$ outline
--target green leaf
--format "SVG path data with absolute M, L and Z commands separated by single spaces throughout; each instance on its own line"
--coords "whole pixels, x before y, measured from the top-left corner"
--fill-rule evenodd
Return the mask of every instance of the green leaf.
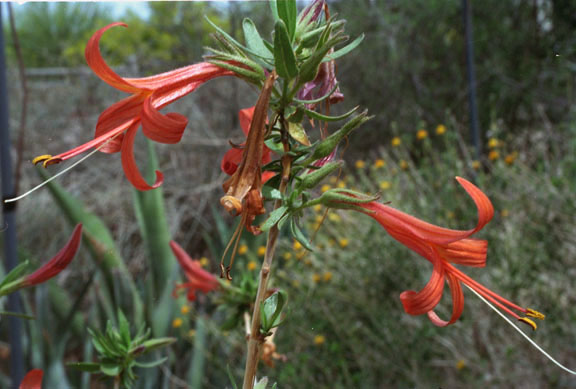
M 285 23 L 290 41 L 291 42 L 293 41 L 294 35 L 296 29 L 297 17 L 297 11 L 296 0 L 276 0 L 277 10 L 279 18 Z
M 277 0 L 269 0 L 269 3 L 274 20 L 275 21 L 279 20 L 279 15 L 278 11 Z
M 289 122 L 288 125 L 288 131 L 291 137 L 297 141 L 301 144 L 305 146 L 310 146 L 311 144 L 305 130 L 304 130 L 303 126 L 299 123 L 295 123 Z
M 1 311 L 0 312 L 0 316 L 8 316 L 20 318 L 28 320 L 34 320 L 37 318 L 34 316 L 25 314 L 17 312 Z
M 176 338 L 169 337 L 165 337 L 163 338 L 157 338 L 151 339 L 142 343 L 142 346 L 146 349 L 141 353 L 147 353 L 156 349 L 168 346 L 176 342 Z
M 298 75 L 298 69 L 295 55 L 293 51 L 287 29 L 285 24 L 282 20 L 278 20 L 275 25 L 274 46 L 274 57 L 276 70 L 279 76 L 288 80 L 292 79 Z
M 143 191 L 133 190 L 134 206 L 136 216 L 142 236 L 148 251 L 148 258 L 154 286 L 153 296 L 159 296 L 165 286 L 170 280 L 170 270 L 176 266 L 176 262 L 169 245 L 171 239 L 171 235 L 166 218 L 163 193 L 163 188 L 158 188 L 148 191 Z M 146 166 L 144 175 L 148 180 L 152 181 L 155 176 L 155 172 L 158 168 L 158 163 L 153 143 L 147 139 L 148 162 Z
M 344 114 L 337 116 L 330 116 L 321 114 L 315 111 L 309 110 L 304 108 L 304 112 L 311 118 L 323 121 L 329 122 L 333 122 L 342 120 L 347 118 L 353 114 L 359 107 L 360 106 L 357 106 L 352 109 Z
M 262 191 L 263 197 L 264 197 L 268 200 L 280 200 L 283 198 L 282 194 L 279 190 L 265 185 L 264 187 L 263 185 Z
M 336 59 L 343 56 L 347 54 L 353 50 L 360 45 L 364 38 L 364 34 L 359 35 L 356 39 L 345 46 L 337 50 L 336 50 L 332 53 L 327 55 L 323 60 L 323 62 L 325 62 Z
M 230 381 L 232 385 L 233 389 L 238 389 L 238 387 L 235 380 L 233 375 L 229 364 L 227 364 L 227 373 Z M 272 3 L 272 1 L 269 2 Z
M 130 324 L 121 310 L 118 310 L 118 323 L 119 333 L 121 337 L 122 341 L 124 345 L 129 346 L 131 342 L 130 328 Z
M 276 224 L 283 218 L 288 210 L 288 207 L 284 206 L 282 206 L 278 208 L 271 212 L 268 218 L 259 228 L 263 231 L 267 231 Z
M 168 357 L 165 357 L 158 360 L 150 362 L 139 362 L 135 361 L 134 364 L 136 366 L 142 368 L 152 368 L 158 366 L 162 364 L 168 360 Z
M 100 366 L 100 371 L 105 375 L 114 377 L 119 375 L 122 367 L 117 364 L 111 363 L 102 363 Z
M 295 218 L 294 217 L 291 221 L 290 226 L 292 234 L 294 238 L 295 239 L 302 244 L 303 247 L 310 251 L 313 251 L 313 247 L 311 245 L 309 240 L 299 227 Z
M 100 364 L 99 363 L 87 362 L 74 362 L 70 363 L 67 363 L 66 366 L 79 370 L 91 373 L 95 373 L 101 370 Z
M 255 53 L 260 57 L 272 60 L 273 58 L 273 53 L 269 51 L 258 31 L 253 21 L 246 17 L 243 21 L 243 30 L 246 42 L 246 44 L 251 51 Z
M 19 264 L 10 271 L 0 283 L 0 290 L 4 286 L 13 281 L 19 278 L 25 274 L 27 270 L 29 263 L 28 259 L 22 263 Z

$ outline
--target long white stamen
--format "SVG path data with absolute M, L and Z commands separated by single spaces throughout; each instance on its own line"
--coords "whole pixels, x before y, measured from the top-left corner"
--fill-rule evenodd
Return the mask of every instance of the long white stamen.
M 5 203 L 15 202 L 25 197 L 60 176 L 76 166 L 91 156 L 102 148 L 107 142 L 104 142 L 102 145 L 92 151 L 82 158 L 65 169 L 59 172 L 45 181 L 21 195 L 20 196 L 4 200 Z
M 499 315 L 510 325 L 524 337 L 529 343 L 550 360 L 559 367 L 565 371 L 573 375 L 576 375 L 576 371 L 570 369 L 561 364 L 545 351 L 534 341 L 528 336 L 517 326 L 507 317 L 501 312 L 482 296 L 477 292 L 467 285 L 466 285 L 470 290 Z

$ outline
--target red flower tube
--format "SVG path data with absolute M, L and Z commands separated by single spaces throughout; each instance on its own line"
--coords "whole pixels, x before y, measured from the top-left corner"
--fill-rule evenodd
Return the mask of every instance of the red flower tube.
M 170 246 L 176 258 L 183 269 L 188 280 L 186 283 L 176 285 L 175 292 L 181 289 L 188 289 L 187 298 L 190 302 L 196 300 L 196 290 L 199 290 L 205 293 L 212 291 L 218 288 L 219 282 L 215 276 L 203 269 L 199 261 L 192 259 L 180 245 L 173 241 L 171 241 Z
M 45 264 L 30 275 L 25 276 L 21 282 L 19 283 L 20 287 L 28 287 L 42 283 L 54 277 L 67 267 L 73 259 L 80 245 L 82 234 L 82 225 L 78 224 L 75 228 L 68 242 L 56 255 Z

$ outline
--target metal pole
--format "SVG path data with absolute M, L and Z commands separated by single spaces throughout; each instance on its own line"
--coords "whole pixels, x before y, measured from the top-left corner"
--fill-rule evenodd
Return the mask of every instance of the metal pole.
M 476 98 L 476 82 L 474 58 L 473 31 L 471 15 L 471 5 L 468 0 L 462 0 L 463 15 L 465 28 L 466 50 L 467 75 L 468 79 L 469 111 L 471 136 L 473 145 L 475 149 L 475 156 L 476 160 L 480 161 L 481 151 L 480 131 L 479 129 L 477 103 Z
M 10 149 L 8 98 L 5 53 L 2 19 L 2 6 L 0 3 L 0 167 L 2 191 L 2 200 L 15 196 L 13 185 Z M 9 317 L 10 363 L 11 387 L 17 389 L 24 375 L 23 358 L 21 339 L 21 319 L 16 317 Z M 17 265 L 16 212 L 15 203 L 6 203 L 2 201 L 4 240 L 5 270 L 9 271 Z M 15 312 L 20 312 L 19 293 L 13 293 L 8 296 L 8 311 Z

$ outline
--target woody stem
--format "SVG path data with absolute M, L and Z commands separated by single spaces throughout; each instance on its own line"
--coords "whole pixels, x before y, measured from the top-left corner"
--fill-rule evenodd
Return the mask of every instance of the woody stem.
M 264 337 L 260 333 L 260 311 L 261 305 L 266 297 L 267 287 L 279 232 L 277 225 L 275 225 L 268 231 L 266 250 L 264 260 L 260 271 L 257 295 L 254 304 L 254 308 L 248 341 L 248 348 L 243 385 L 243 389 L 253 389 L 258 364 L 260 357 L 261 347 L 264 342 Z M 285 155 L 282 159 L 282 164 L 283 168 L 282 175 L 282 180 L 279 187 L 280 193 L 284 193 L 289 181 L 291 165 L 291 157 Z M 279 208 L 282 204 L 282 200 L 275 200 L 274 209 Z

